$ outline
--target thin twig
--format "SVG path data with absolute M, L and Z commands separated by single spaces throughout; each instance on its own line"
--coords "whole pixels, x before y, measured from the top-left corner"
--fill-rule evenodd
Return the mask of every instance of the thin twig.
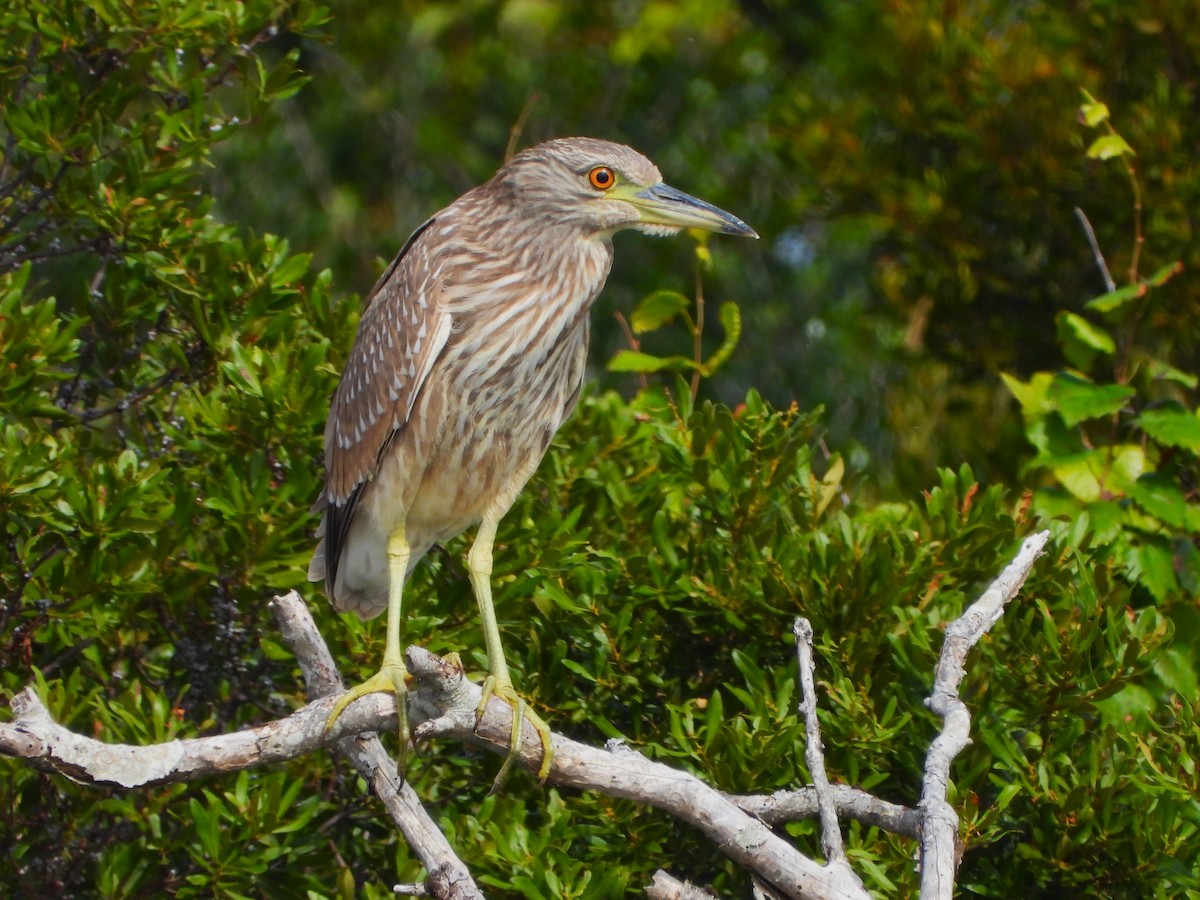
M 793 622 L 802 699 L 799 710 L 805 721 L 806 744 L 805 759 L 817 798 L 823 852 L 829 865 L 845 865 L 846 858 L 835 805 L 832 798 L 825 764 L 818 717 L 818 705 L 815 687 L 813 649 L 813 627 L 806 618 L 800 617 Z
M 535 92 L 529 96 L 516 121 L 510 129 L 509 139 L 506 147 L 504 160 L 506 164 L 514 156 L 522 134 L 534 107 L 540 98 L 540 93 Z
M 638 341 L 625 315 L 620 310 L 616 310 L 615 316 L 624 336 L 632 351 L 636 352 L 640 351 L 640 341 Z M 648 375 L 644 372 L 640 372 L 638 375 L 640 386 L 643 391 L 647 390 L 649 386 Z
M 1104 280 L 1107 294 L 1116 290 L 1116 286 L 1099 245 L 1093 228 L 1082 208 L 1076 207 L 1074 211 L 1082 226 L 1088 239 L 1095 260 Z

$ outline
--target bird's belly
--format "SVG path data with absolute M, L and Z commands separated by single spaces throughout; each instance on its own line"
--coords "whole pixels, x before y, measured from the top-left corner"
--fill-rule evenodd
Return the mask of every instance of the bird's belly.
M 427 535 L 434 544 L 446 541 L 488 516 L 498 518 L 503 515 L 536 469 L 562 417 L 560 413 L 551 418 L 539 417 L 539 425 L 528 428 L 499 430 L 467 415 L 450 424 L 449 433 L 425 471 L 408 512 L 407 527 L 411 533 Z

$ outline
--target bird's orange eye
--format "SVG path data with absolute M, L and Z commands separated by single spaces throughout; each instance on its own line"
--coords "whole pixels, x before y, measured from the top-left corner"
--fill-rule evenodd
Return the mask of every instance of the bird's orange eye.
M 592 187 L 598 190 L 606 190 L 610 188 L 614 185 L 616 178 L 612 169 L 606 166 L 596 166 L 589 171 L 588 176 L 588 180 Z

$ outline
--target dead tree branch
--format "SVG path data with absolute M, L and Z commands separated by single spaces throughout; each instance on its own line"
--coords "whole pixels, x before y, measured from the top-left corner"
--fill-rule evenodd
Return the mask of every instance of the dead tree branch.
M 960 617 L 948 626 L 931 696 L 926 705 L 944 721 L 943 730 L 934 741 L 927 756 L 921 801 L 918 808 L 921 818 L 920 835 L 921 899 L 952 898 L 957 867 L 962 853 L 958 815 L 946 799 L 952 761 L 970 742 L 970 712 L 958 695 L 967 653 L 1003 614 L 1006 604 L 1015 597 L 1049 540 L 1049 531 L 1042 531 L 1026 539 L 1019 553 L 977 601 L 968 607 Z
M 1018 591 L 1050 537 L 1044 532 L 1027 539 L 1017 556 L 985 593 L 948 627 L 929 705 L 946 723 L 928 753 L 921 803 L 915 810 L 882 801 L 854 788 L 827 782 L 818 727 L 810 629 L 797 622 L 798 653 L 808 739 L 806 753 L 815 786 L 758 797 L 727 797 L 692 775 L 652 761 L 618 740 L 599 749 L 554 734 L 550 782 L 658 807 L 698 829 L 772 894 L 789 897 L 860 898 L 868 895 L 845 859 L 837 817 L 848 817 L 920 840 L 923 898 L 950 897 L 960 854 L 957 814 L 945 799 L 952 761 L 969 741 L 970 715 L 957 694 L 967 654 Z M 31 687 L 12 699 L 13 721 L 0 723 L 0 754 L 22 758 L 34 765 L 84 784 L 142 788 L 280 763 L 333 745 L 350 760 L 369 783 L 430 874 L 417 893 L 440 898 L 479 898 L 483 895 L 410 786 L 397 778 L 394 764 L 373 733 L 396 728 L 395 706 L 389 695 L 369 694 L 350 706 L 327 735 L 324 724 L 342 683 L 330 653 L 299 594 L 292 592 L 272 602 L 283 637 L 298 658 L 311 702 L 287 717 L 235 733 L 142 746 L 107 744 L 72 732 L 56 723 Z M 409 696 L 414 739 L 453 738 L 506 755 L 511 722 L 511 707 L 495 699 L 477 724 L 474 712 L 482 694 L 457 665 L 415 646 L 406 653 L 416 684 Z M 770 829 L 784 821 L 820 817 L 828 865 L 820 866 Z M 532 773 L 541 762 L 541 740 L 526 722 L 518 762 Z M 651 890 L 670 890 L 673 883 L 664 876 Z

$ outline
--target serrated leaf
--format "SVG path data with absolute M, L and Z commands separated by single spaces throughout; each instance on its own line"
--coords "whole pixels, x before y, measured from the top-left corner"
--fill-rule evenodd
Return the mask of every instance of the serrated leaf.
M 650 294 L 641 300 L 630 315 L 630 326 L 637 335 L 656 330 L 682 312 L 690 307 L 691 301 L 684 295 L 674 291 L 660 290 Z
M 1109 313 L 1144 295 L 1146 291 L 1145 285 L 1135 284 L 1126 286 L 1096 297 L 1086 303 L 1085 308 L 1103 313 Z
M 1126 385 L 1108 384 L 1098 384 L 1076 373 L 1060 372 L 1053 376 L 1047 395 L 1066 424 L 1071 427 L 1086 420 L 1112 415 L 1124 407 L 1127 400 L 1135 394 L 1134 389 Z
M 1138 426 L 1157 442 L 1182 448 L 1200 454 L 1200 420 L 1195 413 L 1189 411 L 1179 404 L 1173 403 L 1144 411 L 1136 420 Z
M 1105 496 L 1124 495 L 1147 469 L 1145 453 L 1140 446 L 1126 444 L 1092 450 L 1052 464 L 1050 468 L 1063 487 L 1082 501 L 1090 503 L 1101 499 Z
M 1088 147 L 1086 154 L 1089 158 L 1106 160 L 1124 155 L 1136 156 L 1133 148 L 1118 134 L 1108 134 L 1098 138 Z
M 1145 511 L 1173 528 L 1183 527 L 1187 511 L 1187 502 L 1178 484 L 1171 479 L 1160 474 L 1150 473 L 1140 477 L 1129 489 L 1129 494 Z

